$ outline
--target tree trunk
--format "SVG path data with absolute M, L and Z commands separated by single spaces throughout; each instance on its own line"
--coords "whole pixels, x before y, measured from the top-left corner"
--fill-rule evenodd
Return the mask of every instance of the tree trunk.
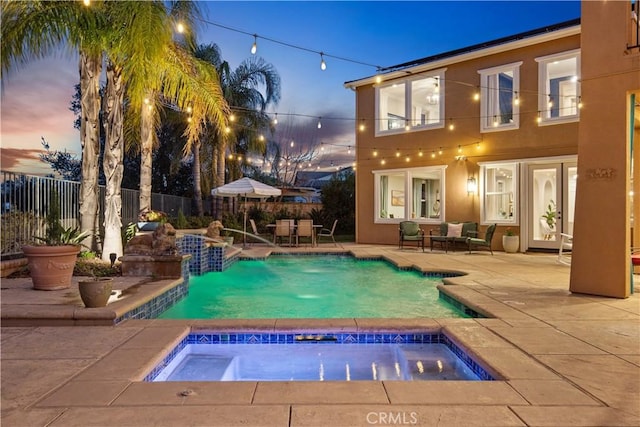
M 214 160 L 215 164 L 214 187 L 216 188 L 225 184 L 225 148 L 223 143 L 218 139 L 215 149 L 215 153 Z M 221 219 L 224 205 L 224 199 L 221 197 L 214 197 L 213 200 L 214 206 L 214 210 L 213 214 L 216 219 Z
M 98 182 L 99 168 L 98 163 L 100 152 L 100 121 L 99 117 L 100 105 L 99 79 L 102 71 L 101 56 L 90 56 L 80 51 L 79 70 L 80 77 L 81 109 L 80 138 L 82 147 L 82 178 L 80 188 L 80 198 L 79 202 L 80 224 L 81 231 L 87 231 L 91 234 L 82 243 L 93 251 L 99 251 L 98 244 L 96 237 L 99 233 L 99 201 Z
M 201 176 L 200 153 L 200 143 L 195 141 L 192 147 L 193 153 L 193 181 L 194 199 L 196 211 L 196 216 L 203 216 L 204 214 L 202 195 L 201 184 Z
M 154 130 L 154 124 L 153 117 L 155 110 L 153 99 L 154 94 L 150 93 L 148 97 L 148 103 L 142 104 L 141 119 L 141 155 L 140 178 L 139 211 L 147 210 L 151 210 L 152 172 L 152 153 L 154 142 L 153 134 Z
M 123 157 L 124 149 L 123 126 L 123 114 L 124 86 L 120 68 L 109 61 L 106 69 L 107 81 L 105 99 L 105 146 L 103 167 L 106 180 L 105 203 L 105 218 L 104 222 L 105 234 L 102 257 L 107 262 L 111 253 L 115 253 L 119 258 L 123 253 L 121 230 L 122 225 L 121 216 L 122 205 L 121 194 L 121 186 L 123 175 Z

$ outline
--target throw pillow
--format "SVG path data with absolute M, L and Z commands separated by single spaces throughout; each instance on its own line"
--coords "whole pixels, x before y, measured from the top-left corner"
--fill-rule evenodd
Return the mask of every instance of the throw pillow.
M 461 223 L 459 224 L 448 224 L 447 237 L 461 237 L 461 235 L 463 224 Z

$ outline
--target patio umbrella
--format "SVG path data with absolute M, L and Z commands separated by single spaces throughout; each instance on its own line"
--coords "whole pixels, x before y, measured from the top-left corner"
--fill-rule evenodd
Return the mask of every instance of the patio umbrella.
M 256 198 L 263 199 L 268 197 L 281 195 L 281 190 L 279 189 L 249 178 L 245 177 L 211 190 L 211 194 L 215 196 L 231 197 L 242 196 L 246 198 Z M 243 246 L 246 244 L 246 236 L 247 214 L 246 207 L 245 205 L 244 213 Z

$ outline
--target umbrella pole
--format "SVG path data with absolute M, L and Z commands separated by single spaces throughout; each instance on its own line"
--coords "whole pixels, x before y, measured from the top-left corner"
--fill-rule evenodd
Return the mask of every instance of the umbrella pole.
M 246 235 L 247 221 L 247 215 L 246 202 L 247 198 L 245 193 L 245 202 L 244 206 L 243 227 L 243 249 L 247 248 L 246 247 L 246 239 L 247 233 Z

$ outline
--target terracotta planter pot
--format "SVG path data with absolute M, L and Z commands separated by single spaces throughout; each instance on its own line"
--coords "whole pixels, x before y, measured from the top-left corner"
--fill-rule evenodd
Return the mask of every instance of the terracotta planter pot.
M 80 295 L 83 302 L 87 308 L 103 307 L 106 306 L 112 291 L 113 278 L 97 278 L 92 280 L 80 281 L 78 285 Z
M 34 289 L 41 290 L 56 290 L 65 289 L 70 287 L 74 268 L 80 248 L 80 245 L 63 245 L 59 246 L 22 246 L 23 252 L 27 258 Z

